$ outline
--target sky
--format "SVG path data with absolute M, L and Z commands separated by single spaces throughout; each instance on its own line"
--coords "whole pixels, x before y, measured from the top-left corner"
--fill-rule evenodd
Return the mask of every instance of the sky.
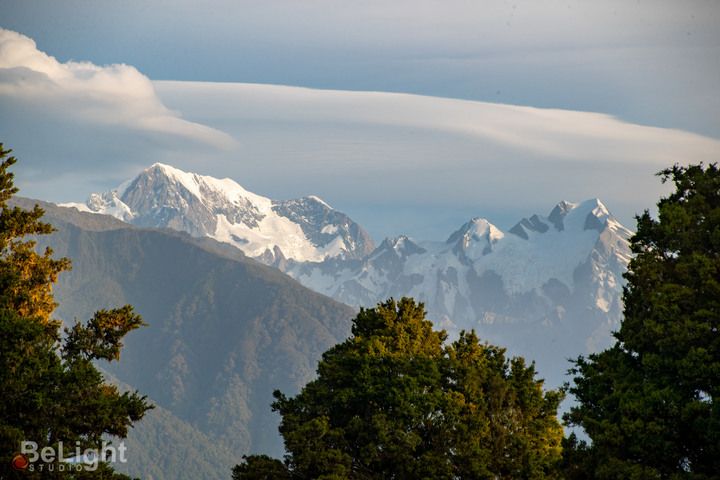
M 417 239 L 443 240 L 472 217 L 485 217 L 503 230 L 531 214 L 547 215 L 559 200 L 575 202 L 598 197 L 627 228 L 634 228 L 634 217 L 670 191 L 654 174 L 669 165 L 718 161 L 720 138 L 720 0 L 586 1 L 560 0 L 506 1 L 416 0 L 366 1 L 129 0 L 121 2 L 78 0 L 4 0 L 0 7 L 0 139 L 20 160 L 14 171 L 22 195 L 55 202 L 84 201 L 90 194 L 111 189 L 158 161 L 192 172 L 231 178 L 252 192 L 278 200 L 315 194 L 359 223 L 378 242 L 387 236 L 410 235 Z

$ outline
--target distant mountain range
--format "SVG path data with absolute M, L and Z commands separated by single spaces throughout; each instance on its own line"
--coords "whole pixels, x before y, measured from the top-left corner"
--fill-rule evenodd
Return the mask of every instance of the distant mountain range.
M 114 190 L 92 196 L 83 204 L 67 204 L 83 211 L 109 214 L 138 226 L 167 227 L 229 243 L 256 260 L 280 269 L 306 286 L 353 307 L 370 307 L 390 297 L 411 296 L 425 303 L 430 320 L 456 334 L 459 330 L 475 328 L 483 337 L 537 362 L 554 385 L 563 382 L 568 358 L 596 350 L 610 343 L 610 332 L 620 323 L 623 274 L 630 257 L 628 240 L 632 232 L 620 225 L 598 198 L 579 203 L 559 202 L 546 217 L 536 214 L 522 219 L 505 233 L 484 219 L 474 218 L 449 235 L 445 241 L 419 242 L 407 237 L 389 238 L 377 247 L 359 225 L 315 196 L 289 201 L 271 200 L 249 192 L 234 182 L 185 172 L 157 163 Z
M 567 308 L 578 301 L 585 307 L 597 309 L 607 313 L 616 309 L 623 273 L 630 256 L 627 240 L 631 233 L 619 224 L 597 199 L 577 204 L 559 203 L 547 218 L 536 215 L 522 220 L 505 234 L 485 219 L 474 218 L 454 232 L 443 242 L 415 242 L 408 237 L 388 238 L 371 254 L 359 261 L 329 259 L 323 262 L 295 263 L 285 271 L 308 287 L 351 305 L 371 305 L 384 298 L 405 295 L 423 299 L 435 322 L 452 329 L 502 322 L 556 320 L 564 315 L 557 307 Z

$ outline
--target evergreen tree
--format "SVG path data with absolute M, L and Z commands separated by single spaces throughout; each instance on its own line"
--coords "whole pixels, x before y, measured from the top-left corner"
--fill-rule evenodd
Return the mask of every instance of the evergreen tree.
M 128 477 L 115 473 L 108 463 L 99 463 L 93 471 L 71 469 L 67 463 L 58 461 L 62 441 L 66 458 L 78 451 L 100 450 L 104 434 L 124 438 L 132 422 L 139 420 L 150 407 L 144 398 L 136 392 L 120 394 L 114 386 L 107 384 L 92 362 L 98 360 L 118 360 L 123 336 L 143 324 L 129 305 L 109 311 L 101 310 L 86 324 L 77 323 L 61 337 L 59 321 L 50 318 L 55 307 L 51 289 L 61 272 L 70 268 L 69 259 L 53 259 L 51 248 L 40 254 L 35 251 L 35 242 L 26 236 L 52 233 L 52 226 L 40 221 L 44 211 L 37 206 L 31 211 L 9 207 L 7 203 L 19 190 L 13 186 L 13 174 L 7 170 L 17 161 L 0 145 L 0 304 L 0 479 L 23 478 L 89 478 L 120 479 Z M 44 448 L 52 448 L 55 459 L 48 462 L 39 461 L 23 471 L 17 471 L 13 466 L 22 466 L 25 460 L 18 456 L 23 441 L 36 442 L 38 455 Z
M 624 292 L 624 316 L 613 347 L 575 362 L 573 393 L 579 402 L 564 419 L 571 425 L 581 426 L 592 441 L 590 445 L 569 437 L 564 454 L 568 476 L 577 478 L 700 479 L 720 478 L 720 348 L 720 173 L 715 165 L 675 166 L 660 172 L 663 182 L 672 180 L 676 191 L 658 202 L 658 220 L 653 220 L 647 211 L 637 218 L 637 232 L 630 241 L 635 258 L 629 264 Z
M 425 317 L 424 306 L 404 297 L 399 303 L 391 299 L 373 309 L 362 309 L 353 322 L 352 337 L 324 353 L 318 368 L 318 377 L 292 399 L 276 391 L 273 407 L 282 417 L 280 429 L 288 453 L 284 463 L 264 456 L 245 457 L 245 462 L 234 468 L 233 479 L 278 478 L 360 479 L 475 479 L 514 478 L 534 479 L 557 478 L 555 467 L 560 455 L 561 427 L 556 418 L 557 408 L 563 396 L 559 391 L 543 391 L 533 366 L 527 366 L 522 358 L 505 359 L 503 349 L 481 343 L 475 334 L 463 332 L 458 340 L 445 346 L 446 331 L 435 331 Z

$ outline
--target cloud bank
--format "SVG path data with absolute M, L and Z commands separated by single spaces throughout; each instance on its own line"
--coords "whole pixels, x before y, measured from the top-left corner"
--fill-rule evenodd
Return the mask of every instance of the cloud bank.
M 634 227 L 633 215 L 653 206 L 665 189 L 653 174 L 675 163 L 715 162 L 720 141 L 677 130 L 630 124 L 604 114 L 527 107 L 393 93 L 332 91 L 267 85 L 178 82 L 154 82 L 156 90 L 166 104 L 181 111 L 189 118 L 229 132 L 244 146 L 235 156 L 204 164 L 191 160 L 183 167 L 200 169 L 217 176 L 231 176 L 247 188 L 277 199 L 316 193 L 336 207 L 351 210 L 363 205 L 382 206 L 373 210 L 367 207 L 367 223 L 383 221 L 389 234 L 409 233 L 409 223 L 421 232 L 424 212 L 443 206 L 444 215 L 456 211 L 465 215 L 490 216 L 507 211 L 514 223 L 519 215 L 546 214 L 559 200 L 579 201 L 599 196 L 628 227 Z M 408 206 L 415 206 L 417 216 L 408 215 Z
M 62 119 L 124 128 L 152 134 L 166 134 L 192 140 L 205 144 L 209 147 L 230 148 L 235 143 L 228 135 L 202 125 L 183 120 L 178 113 L 167 109 L 158 98 L 149 79 L 133 67 L 122 64 L 118 65 L 98 66 L 88 62 L 61 62 L 39 50 L 33 40 L 16 32 L 0 28 L 0 99 L 22 105 L 27 111 L 41 110 L 45 116 L 53 114 Z
M 388 91 L 607 113 L 635 123 L 680 128 L 720 138 L 720 62 L 720 11 L 716 0 L 590 1 L 567 0 L 539 1 L 395 0 L 391 1 L 279 0 L 260 2 L 253 0 L 126 0 L 122 2 L 75 0 L 0 1 L 0 20 L 7 27 L 28 34 L 60 59 L 91 59 L 97 64 L 124 62 L 135 67 L 154 80 L 194 80 L 292 85 L 324 89 Z

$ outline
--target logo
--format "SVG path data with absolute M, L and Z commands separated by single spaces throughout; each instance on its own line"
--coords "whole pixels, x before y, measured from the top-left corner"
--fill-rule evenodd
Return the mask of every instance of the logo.
M 92 471 L 96 470 L 100 462 L 127 462 L 125 455 L 126 447 L 122 441 L 117 447 L 108 444 L 103 440 L 101 449 L 81 449 L 80 442 L 76 442 L 76 447 L 74 451 L 70 450 L 70 455 L 66 455 L 63 442 L 58 442 L 57 449 L 47 446 L 39 449 L 37 442 L 27 441 L 21 441 L 21 452 L 12 458 L 12 467 L 17 471 L 30 471 L 53 472 Z
M 23 471 L 27 469 L 30 463 L 28 457 L 21 453 L 14 456 L 12 460 L 12 464 L 13 468 L 17 471 Z

